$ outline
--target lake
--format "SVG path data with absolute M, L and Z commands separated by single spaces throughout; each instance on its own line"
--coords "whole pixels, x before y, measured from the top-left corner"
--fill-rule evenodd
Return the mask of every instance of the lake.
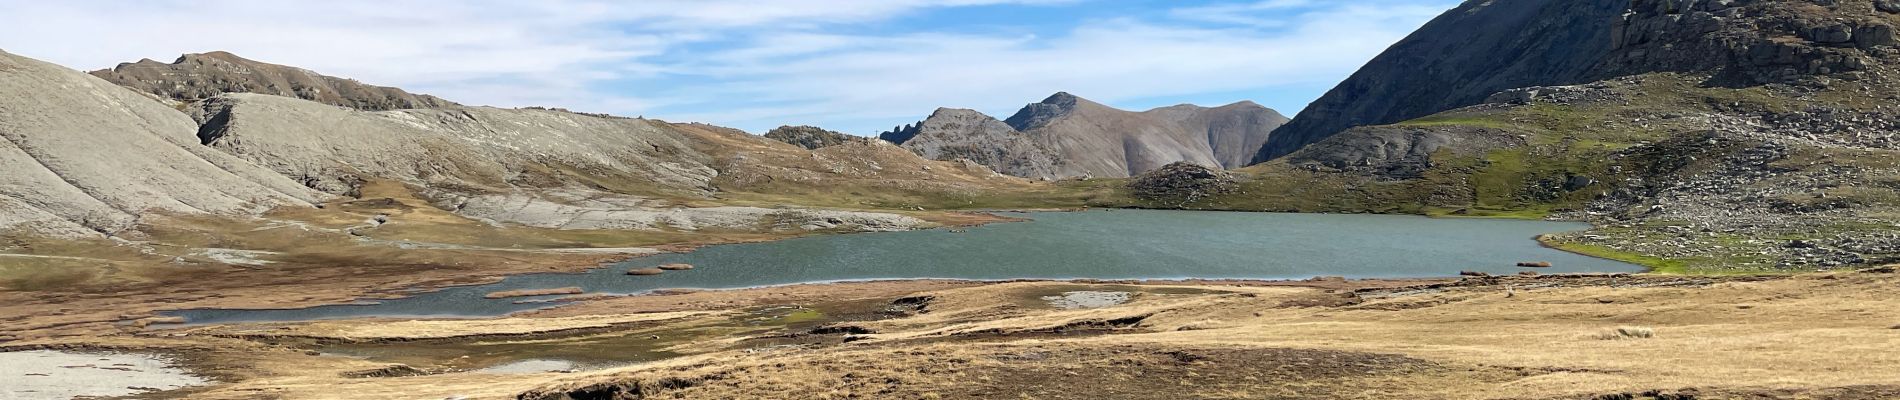
M 642 257 L 581 274 L 539 274 L 514 276 L 496 284 L 450 288 L 401 299 L 287 310 L 186 310 L 169 312 L 194 324 L 251 321 L 287 321 L 379 316 L 482 317 L 557 305 L 552 303 L 516 304 L 528 298 L 484 299 L 485 294 L 500 290 L 581 287 L 589 293 L 634 294 L 669 288 L 724 289 L 834 281 L 932 278 L 983 280 L 1038 279 L 1303 279 L 1321 275 L 1360 278 L 1454 277 L 1461 269 L 1507 275 L 1521 271 L 1516 262 L 1543 261 L 1554 267 L 1534 269 L 1541 273 L 1642 271 L 1640 266 L 1545 248 L 1533 239 L 1536 235 L 1589 229 L 1588 224 L 1571 222 L 1380 215 L 1302 214 L 1143 210 L 1102 211 L 1007 214 L 1031 220 L 960 229 L 817 236 L 771 242 L 709 246 L 693 252 Z M 654 276 L 628 276 L 625 271 L 670 263 L 689 263 L 697 268 Z

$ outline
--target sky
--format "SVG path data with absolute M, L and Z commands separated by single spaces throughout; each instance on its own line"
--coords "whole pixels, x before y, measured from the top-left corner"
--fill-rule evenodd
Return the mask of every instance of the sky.
M 757 133 L 782 125 L 813 125 L 868 136 L 926 117 L 938 107 L 972 108 L 1002 118 L 1059 90 L 1131 111 L 1190 102 L 1211 107 L 1249 99 L 1292 116 L 1378 53 L 1459 1 L 1455 0 L 647 0 L 400 0 L 276 1 L 220 0 L 70 1 L 0 0 L 0 50 L 87 71 L 146 58 L 169 62 L 181 54 L 225 50 L 244 57 L 437 96 L 466 104 L 506 107 L 539 106 L 729 126 Z

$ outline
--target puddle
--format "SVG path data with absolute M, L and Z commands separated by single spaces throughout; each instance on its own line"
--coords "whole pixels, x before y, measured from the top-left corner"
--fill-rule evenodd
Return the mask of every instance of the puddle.
M 1062 309 L 1081 309 L 1109 307 L 1126 303 L 1132 296 L 1131 292 L 1111 291 L 1070 291 L 1056 295 L 1040 297 L 1051 306 Z
M 566 372 L 579 370 L 581 366 L 573 361 L 553 359 L 529 359 L 502 364 L 480 369 L 473 372 L 499 374 L 527 374 L 551 372 Z
M 45 350 L 0 352 L 0 398 L 25 400 L 54 399 L 64 400 L 82 396 L 93 397 L 123 396 L 155 391 L 176 389 L 204 384 L 208 381 L 173 366 L 170 360 L 157 355 L 125 353 L 83 353 Z

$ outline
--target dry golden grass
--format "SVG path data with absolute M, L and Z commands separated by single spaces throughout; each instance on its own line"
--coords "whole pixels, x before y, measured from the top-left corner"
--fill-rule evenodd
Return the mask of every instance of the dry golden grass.
M 690 346 L 711 352 L 623 368 L 574 374 L 493 375 L 462 373 L 392 378 L 339 378 L 338 372 L 379 365 L 317 357 L 309 365 L 281 361 L 308 357 L 282 350 L 252 353 L 255 363 L 232 356 L 223 362 L 259 368 L 253 377 L 195 393 L 200 398 L 241 398 L 261 392 L 288 399 L 511 398 L 524 391 L 550 395 L 581 389 L 638 388 L 660 398 L 1133 398 L 1550 399 L 1696 388 L 1707 398 L 1801 396 L 1816 393 L 1859 399 L 1899 390 L 1900 334 L 1889 311 L 1900 305 L 1900 275 L 1848 273 L 1755 281 L 1637 276 L 1615 281 L 1543 277 L 1538 283 L 1559 283 L 1542 289 L 1525 281 L 1445 288 L 1317 306 L 1294 306 L 1326 289 L 1234 286 L 1105 285 L 1025 282 L 947 288 L 920 294 L 934 296 L 925 313 L 882 321 L 849 322 L 875 331 L 859 342 L 778 348 L 742 339 L 753 331 L 708 336 Z M 323 322 L 290 329 L 295 332 L 375 330 L 380 335 L 476 335 L 560 326 L 592 326 L 631 317 L 612 316 L 612 308 L 578 306 L 602 315 L 548 313 L 491 321 L 425 321 L 377 329 L 372 322 Z M 1055 290 L 1138 290 L 1127 305 L 1069 311 L 1025 300 Z M 1050 331 L 1077 321 L 1146 316 L 1133 325 L 1076 327 Z M 1641 340 L 1600 340 L 1597 333 L 1616 331 L 1615 336 Z
M 293 324 L 260 324 L 253 326 L 214 327 L 198 332 L 226 336 L 256 334 L 313 338 L 327 338 L 357 340 L 402 339 L 432 339 L 490 335 L 515 335 L 595 328 L 605 328 L 643 322 L 652 322 L 723 315 L 725 312 L 695 311 L 616 315 L 598 315 L 544 318 L 501 318 L 470 320 L 365 320 L 321 321 Z

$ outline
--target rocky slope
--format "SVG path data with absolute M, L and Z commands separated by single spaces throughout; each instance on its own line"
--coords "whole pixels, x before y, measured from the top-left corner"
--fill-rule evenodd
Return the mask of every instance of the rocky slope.
M 1498 91 L 1518 87 L 1575 83 L 1598 62 L 1612 45 L 1611 28 L 1621 16 L 1629 0 L 1588 0 L 1566 1 L 1524 0 L 1516 1 L 1468 1 L 1438 17 L 1384 52 L 1302 111 L 1293 121 L 1277 129 L 1253 161 L 1260 162 L 1277 158 L 1351 127 L 1398 122 L 1476 103 Z
M 1003 122 L 974 110 L 964 109 L 940 108 L 927 118 L 914 125 L 881 135 L 884 140 L 900 144 L 926 158 L 937 160 L 967 160 L 990 167 L 998 172 L 1014 176 L 1039 179 L 1054 179 L 1064 177 L 1069 173 L 1064 159 L 1056 152 Z
M 1809 76 L 1866 71 L 1870 57 L 1881 57 L 1895 42 L 1893 5 L 1889 1 L 1677 0 L 1587 0 L 1583 1 L 1470 1 L 1444 14 L 1386 51 L 1304 110 L 1296 120 L 1277 130 L 1253 161 L 1270 161 L 1354 126 L 1388 124 L 1478 103 L 1499 92 L 1522 87 L 1571 85 L 1645 73 L 1678 72 L 1705 74 L 1707 85 L 1737 87 L 1797 81 Z
M 880 136 L 934 159 L 966 158 L 1012 175 L 1036 178 L 1100 177 L 1127 177 L 1181 161 L 1226 168 L 1243 167 L 1260 146 L 1267 142 L 1268 132 L 1286 122 L 1285 116 L 1248 101 L 1215 108 L 1181 105 L 1140 112 L 1119 110 L 1066 93 L 1057 93 L 1041 102 L 1030 104 L 1003 122 L 971 110 L 941 109 L 924 121 Z
M 1756 0 L 1529 3 L 1471 2 L 1439 20 L 1458 22 L 1469 43 L 1502 43 L 1498 54 L 1535 54 L 1561 42 L 1517 27 L 1572 21 L 1602 42 L 1583 43 L 1557 73 L 1528 74 L 1510 82 L 1583 80 L 1583 84 L 1508 88 L 1485 94 L 1456 80 L 1421 80 L 1380 74 L 1398 67 L 1377 61 L 1334 93 L 1358 93 L 1348 109 L 1397 110 L 1387 94 L 1453 107 L 1392 123 L 1344 129 L 1248 170 L 1240 190 L 1180 207 L 1271 210 L 1436 213 L 1532 217 L 1556 216 L 1595 222 L 1600 228 L 1588 233 L 1552 236 L 1546 241 L 1576 251 L 1639 262 L 1668 271 L 1735 271 L 1835 268 L 1900 261 L 1900 241 L 1891 234 L 1900 196 L 1887 177 L 1900 172 L 1891 160 L 1900 158 L 1900 53 L 1890 27 L 1900 25 L 1900 15 L 1872 1 Z M 1532 61 L 1512 61 L 1502 65 L 1454 63 L 1466 54 L 1448 50 L 1446 59 L 1416 59 L 1424 76 L 1507 78 Z M 1424 32 L 1451 28 L 1437 22 L 1380 59 L 1416 57 Z M 1577 20 L 1592 15 L 1568 7 L 1611 7 L 1615 16 Z M 1315 122 L 1331 114 L 1322 106 Z
M 880 141 L 854 140 L 814 151 L 724 128 L 568 112 L 559 109 L 466 107 L 440 101 L 429 108 L 369 111 L 285 96 L 246 92 L 252 86 L 192 86 L 198 101 L 169 104 L 87 74 L 5 53 L 0 79 L 0 132 L 7 140 L 1 163 L 10 171 L 0 182 L 0 230 L 68 235 L 116 234 L 155 214 L 245 216 L 285 206 L 312 206 L 323 200 L 364 196 L 363 187 L 378 182 L 395 182 L 378 193 L 412 192 L 438 208 L 490 224 L 554 229 L 721 230 L 897 230 L 924 225 L 922 220 L 895 214 L 753 206 L 807 204 L 861 208 L 917 208 L 916 204 L 940 205 L 1023 184 L 978 166 L 932 161 Z M 382 227 L 389 219 L 379 214 L 367 228 Z M 213 58 L 243 60 L 225 53 Z M 182 65 L 204 58 L 193 54 Z
M 590 185 L 644 193 L 712 191 L 707 182 L 718 173 L 708 166 L 710 158 L 694 149 L 687 138 L 663 124 L 647 120 L 597 117 L 551 110 L 475 107 L 367 112 L 272 95 L 236 93 L 221 94 L 196 104 L 189 110 L 203 122 L 197 137 L 204 145 L 241 157 L 329 193 L 348 194 L 358 183 L 372 179 L 392 179 L 429 185 L 496 192 L 511 187 L 554 187 Z
M 226 52 L 210 52 L 184 55 L 169 64 L 147 59 L 132 63 L 123 63 L 111 69 L 94 71 L 91 74 L 126 87 L 178 101 L 189 102 L 207 99 L 223 93 L 257 93 L 297 98 L 333 105 L 373 111 L 380 110 L 437 108 L 456 104 L 433 96 L 409 93 L 397 88 L 368 85 L 353 80 L 322 75 L 304 69 L 249 60 Z
M 283 176 L 222 152 L 198 145 L 196 124 L 187 116 L 163 104 L 100 79 L 47 63 L 0 51 L 0 115 L 0 169 L 7 172 L 0 175 L 0 230 L 29 229 L 65 235 L 124 229 L 146 212 L 246 214 L 278 206 L 308 206 L 325 196 Z

